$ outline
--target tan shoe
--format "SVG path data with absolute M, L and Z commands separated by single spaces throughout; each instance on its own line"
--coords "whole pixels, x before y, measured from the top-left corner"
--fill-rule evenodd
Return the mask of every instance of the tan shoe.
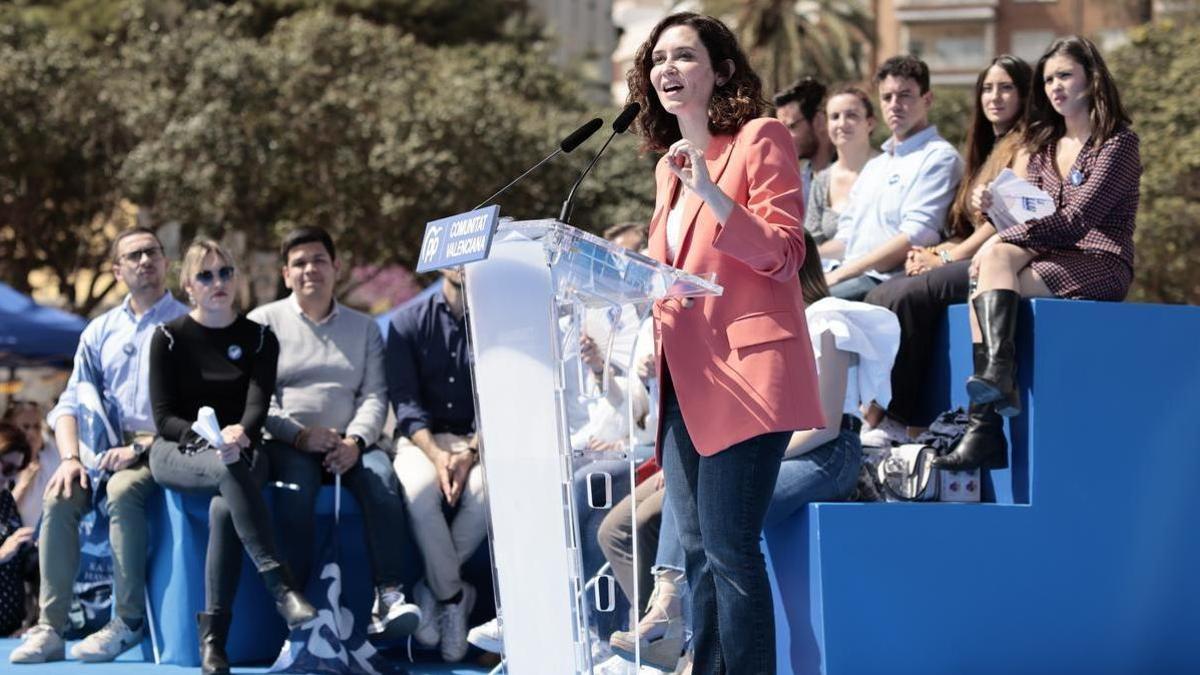
M 631 662 L 635 661 L 635 654 L 640 654 L 640 664 L 650 666 L 666 672 L 674 672 L 684 649 L 685 625 L 681 614 L 647 623 L 644 619 L 639 625 L 641 634 L 630 631 L 616 631 L 610 637 L 610 647 L 614 653 Z

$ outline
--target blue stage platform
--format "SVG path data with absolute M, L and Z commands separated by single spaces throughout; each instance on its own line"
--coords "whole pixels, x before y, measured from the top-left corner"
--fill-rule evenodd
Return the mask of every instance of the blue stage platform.
M 765 534 L 782 606 L 776 608 L 780 673 L 843 675 L 961 673 L 1130 675 L 1200 673 L 1200 654 L 1193 635 L 1200 624 L 1200 540 L 1188 526 L 1200 509 L 1200 433 L 1196 422 L 1200 404 L 1200 308 L 1036 300 L 1023 306 L 1018 347 L 1024 414 L 1010 421 L 1010 469 L 992 472 L 985 484 L 991 504 L 818 504 Z M 964 403 L 963 387 L 970 358 L 965 305 L 949 311 L 950 368 L 941 368 L 956 404 Z
M 9 663 L 9 654 L 20 642 L 15 639 L 0 639 L 0 672 L 17 674 L 40 675 L 80 674 L 93 675 L 181 675 L 185 673 L 196 674 L 199 668 L 173 665 L 158 665 L 145 661 L 137 650 L 130 650 L 115 662 L 102 664 L 85 664 L 69 661 L 46 664 L 13 665 Z M 426 664 L 408 664 L 409 675 L 477 675 L 490 672 L 485 668 L 461 665 Z M 239 667 L 234 668 L 235 673 L 244 674 L 267 673 L 267 667 Z
M 1200 652 L 1191 640 L 1200 620 L 1200 542 L 1188 525 L 1200 508 L 1200 355 L 1200 308 L 1037 300 L 1023 304 L 1018 346 L 1024 414 L 1009 421 L 1010 467 L 984 475 L 985 504 L 817 504 L 765 534 L 775 583 L 779 673 L 842 675 L 908 674 L 1141 675 L 1200 673 Z M 170 660 L 183 665 L 195 662 L 192 616 L 203 599 L 199 579 L 207 517 L 198 502 L 176 496 L 163 501 L 151 571 L 151 598 Z M 245 661 L 277 650 L 282 631 L 255 576 L 247 570 L 240 593 L 234 632 L 246 639 L 230 643 Z M 951 307 L 944 332 L 944 359 L 936 365 L 930 411 L 962 403 L 970 355 L 965 306 Z M 342 542 L 350 605 L 361 615 L 370 601 L 359 515 L 347 494 Z M 3 672 L 108 674 L 182 672 L 179 665 L 155 667 L 136 649 L 109 665 L 9 666 L 7 658 L 16 640 L 0 640 Z M 417 663 L 411 673 L 479 673 L 484 669 Z M 327 489 L 318 508 L 320 531 L 328 532 L 330 495 Z

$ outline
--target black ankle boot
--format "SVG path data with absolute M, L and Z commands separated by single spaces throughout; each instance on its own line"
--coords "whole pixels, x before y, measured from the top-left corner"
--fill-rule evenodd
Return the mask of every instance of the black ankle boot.
M 993 403 L 981 404 L 971 403 L 968 408 L 968 426 L 964 435 L 949 454 L 935 459 L 932 464 L 935 468 L 954 471 L 968 471 L 977 468 L 997 469 L 1007 466 L 1007 443 L 1004 434 L 1002 417 L 995 411 Z
M 269 593 L 275 600 L 277 610 L 291 630 L 317 617 L 317 611 L 295 588 L 285 567 L 280 566 L 261 572 L 260 574 Z
M 197 614 L 197 619 L 199 638 L 200 666 L 203 675 L 230 675 L 230 669 L 226 649 L 226 644 L 231 621 L 231 614 L 227 612 L 206 613 L 202 612 Z
M 933 467 L 940 469 L 958 471 L 968 471 L 979 467 L 1000 468 L 1007 465 L 1007 443 L 1003 431 L 1003 422 L 993 403 L 971 403 L 968 407 L 968 424 L 966 432 L 950 453 L 933 461 Z M 974 378 L 985 371 L 988 361 L 987 349 L 983 344 L 973 343 Z
M 996 412 L 1007 417 L 1018 415 L 1021 409 L 1016 384 L 1015 338 L 1020 295 L 1013 290 L 994 290 L 980 293 L 972 302 L 982 332 L 985 361 L 982 368 L 977 366 L 975 374 L 967 380 L 967 389 L 971 402 L 975 404 L 996 403 Z

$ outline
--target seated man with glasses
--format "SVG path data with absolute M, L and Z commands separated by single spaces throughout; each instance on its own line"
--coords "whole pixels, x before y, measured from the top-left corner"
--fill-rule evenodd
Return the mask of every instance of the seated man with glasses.
M 113 614 L 108 624 L 71 648 L 71 658 L 87 661 L 110 661 L 140 642 L 145 631 L 146 499 L 156 488 L 145 454 L 156 434 L 148 393 L 149 341 L 157 326 L 185 314 L 188 308 L 166 291 L 166 261 L 160 241 L 152 229 L 137 227 L 122 231 L 112 243 L 112 273 L 130 290 L 122 304 L 90 322 L 80 338 L 75 369 L 56 407 L 48 414 L 62 462 L 48 482 L 39 539 L 40 588 L 38 624 L 26 634 L 22 643 L 9 654 L 12 663 L 37 663 L 65 659 L 64 637 L 80 555 L 79 522 L 92 503 L 91 486 L 85 467 L 113 472 L 106 489 L 110 516 L 109 534 L 113 556 Z M 85 358 L 99 366 L 102 394 L 112 396 L 119 405 L 125 445 L 108 450 L 98 457 L 79 446 L 77 413 L 80 361 Z

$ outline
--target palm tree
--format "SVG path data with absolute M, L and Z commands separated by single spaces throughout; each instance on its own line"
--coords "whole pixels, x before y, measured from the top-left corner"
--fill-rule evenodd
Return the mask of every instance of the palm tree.
M 753 65 L 762 78 L 765 92 L 769 94 L 784 88 L 800 77 L 808 75 L 826 83 L 857 82 L 863 79 L 869 46 L 874 43 L 874 20 L 865 6 L 866 0 L 705 0 L 705 10 L 715 16 L 729 17 Z

